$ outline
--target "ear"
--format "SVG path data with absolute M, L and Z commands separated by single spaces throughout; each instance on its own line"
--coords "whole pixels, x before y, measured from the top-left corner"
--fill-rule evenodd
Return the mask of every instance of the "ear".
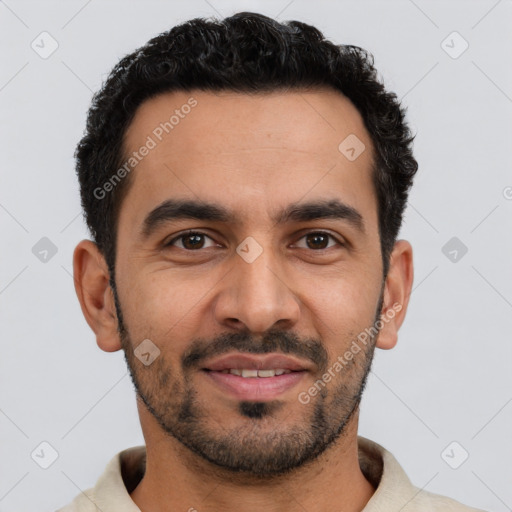
M 109 271 L 105 260 L 95 243 L 89 240 L 82 240 L 75 248 L 73 256 L 74 282 L 76 292 L 86 321 L 96 335 L 97 345 L 106 352 L 113 352 L 121 349 L 122 347 L 117 327 L 118 325 L 113 293 L 109 283 Z
M 396 242 L 390 257 L 390 262 L 389 271 L 385 282 L 383 304 L 381 314 L 381 321 L 383 325 L 379 334 L 376 346 L 382 349 L 391 349 L 396 345 L 398 338 L 398 331 L 404 320 L 412 288 L 413 278 L 413 256 L 411 244 L 403 239 Z

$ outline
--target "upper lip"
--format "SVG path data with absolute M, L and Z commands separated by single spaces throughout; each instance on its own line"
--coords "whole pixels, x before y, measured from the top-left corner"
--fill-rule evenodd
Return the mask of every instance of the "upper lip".
M 220 371 L 228 369 L 255 369 L 259 370 L 270 369 L 283 369 L 293 371 L 302 371 L 311 369 L 311 365 L 294 357 L 276 353 L 259 355 L 242 353 L 235 353 L 216 358 L 208 362 L 204 365 L 204 369 L 214 371 Z

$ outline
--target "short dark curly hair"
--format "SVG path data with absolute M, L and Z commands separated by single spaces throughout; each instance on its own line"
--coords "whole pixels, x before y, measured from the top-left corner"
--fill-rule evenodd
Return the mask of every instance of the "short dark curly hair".
M 120 60 L 110 73 L 102 87 L 94 96 L 88 114 L 85 132 L 75 151 L 76 165 L 85 219 L 94 241 L 106 259 L 112 281 L 115 267 L 117 224 L 121 204 L 131 182 L 130 174 L 108 193 L 98 199 L 96 191 L 109 180 L 124 162 L 124 135 L 138 108 L 145 100 L 165 92 L 198 90 L 209 91 L 225 90 L 248 93 L 329 88 L 337 90 L 350 99 L 361 115 L 372 140 L 375 151 L 372 174 L 378 203 L 379 229 L 384 272 L 387 276 L 390 254 L 399 232 L 409 189 L 418 166 L 412 152 L 413 137 L 405 121 L 405 109 L 397 99 L 396 94 L 386 91 L 375 70 L 373 55 L 360 47 L 349 45 L 337 45 L 327 40 L 317 28 L 298 21 L 279 22 L 258 13 L 241 12 L 221 20 L 198 18 L 185 22 L 151 39 L 143 46 Z

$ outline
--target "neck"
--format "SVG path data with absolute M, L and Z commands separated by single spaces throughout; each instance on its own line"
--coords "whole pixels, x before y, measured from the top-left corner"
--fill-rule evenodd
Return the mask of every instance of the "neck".
M 149 412 L 139 403 L 139 412 L 146 442 L 146 471 L 144 477 L 130 496 L 142 512 L 167 512 L 178 510 L 194 512 L 219 511 L 227 512 L 243 510 L 249 512 L 258 511 L 263 508 L 268 512 L 284 512 L 301 509 L 311 512 L 324 511 L 360 512 L 376 490 L 366 479 L 359 466 L 357 439 L 358 411 L 353 415 L 344 432 L 337 441 L 315 460 L 287 474 L 264 480 L 231 472 L 218 467 L 193 453 L 173 438 L 162 432 Z

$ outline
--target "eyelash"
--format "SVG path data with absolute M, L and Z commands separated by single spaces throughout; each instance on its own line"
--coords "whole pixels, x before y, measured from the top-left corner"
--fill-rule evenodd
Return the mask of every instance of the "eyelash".
M 181 239 L 195 235 L 203 236 L 212 240 L 214 240 L 210 236 L 205 233 L 198 231 L 189 231 L 180 235 L 179 235 L 163 245 L 165 248 L 172 247 L 175 242 Z M 335 237 L 331 233 L 324 231 L 311 231 L 306 233 L 299 238 L 299 241 L 307 236 L 314 234 L 327 236 L 334 240 L 339 247 L 345 247 L 345 244 L 341 242 Z M 309 249 L 315 252 L 321 252 L 333 248 L 331 247 L 320 249 Z M 189 252 L 198 252 L 202 249 L 192 250 L 184 248 L 179 248 Z

